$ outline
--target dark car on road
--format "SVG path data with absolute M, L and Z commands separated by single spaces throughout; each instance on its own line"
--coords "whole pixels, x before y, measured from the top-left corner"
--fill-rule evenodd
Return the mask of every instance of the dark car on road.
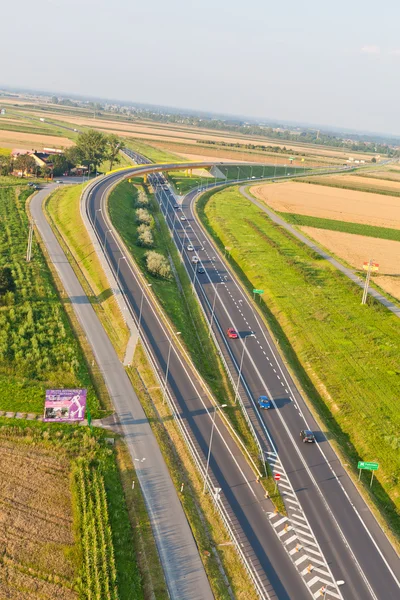
M 300 436 L 303 442 L 306 443 L 315 443 L 316 440 L 313 432 L 309 430 L 303 430 L 300 432 Z
M 260 396 L 258 399 L 258 404 L 261 409 L 268 409 L 272 408 L 272 403 L 270 399 L 266 396 Z
M 230 327 L 229 329 L 228 327 L 227 334 L 228 338 L 232 339 L 236 339 L 238 338 L 238 334 L 234 328 Z
M 198 266 L 197 273 L 200 274 L 204 274 L 205 272 L 205 271 L 204 267 L 200 266 L 199 268 Z

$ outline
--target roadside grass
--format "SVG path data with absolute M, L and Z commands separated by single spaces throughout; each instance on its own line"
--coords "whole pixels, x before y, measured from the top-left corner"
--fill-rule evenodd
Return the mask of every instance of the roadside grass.
M 347 183 L 342 183 L 337 179 L 331 179 L 329 176 L 325 177 L 299 178 L 297 181 L 301 183 L 305 183 L 324 186 L 351 190 L 390 196 L 400 196 L 400 191 L 395 189 L 384 189 L 381 187 L 372 187 L 368 184 L 364 184 L 361 182 Z M 359 171 L 355 171 L 354 175 L 359 175 Z M 369 173 L 364 175 L 369 177 Z
M 234 597 L 240 600 L 256 600 L 257 595 L 249 578 L 233 546 L 225 544 L 229 539 L 223 524 L 215 510 L 211 498 L 202 494 L 203 482 L 167 406 L 163 401 L 162 393 L 141 345 L 138 343 L 132 367 L 128 368 L 128 372 L 162 452 L 188 520 L 216 600 L 230 600 L 228 585 L 230 585 Z M 163 600 L 166 596 L 160 594 L 155 597 Z M 183 492 L 179 491 L 184 483 Z
M 288 160 L 288 164 L 286 167 L 281 165 L 273 166 L 275 165 L 255 165 L 253 166 L 244 164 L 236 166 L 226 166 L 220 165 L 218 167 L 222 173 L 226 176 L 228 180 L 242 179 L 246 178 L 251 179 L 251 178 L 272 177 L 281 177 L 290 174 L 307 171 L 302 167 L 297 167 L 290 165 Z
M 129 332 L 105 274 L 84 224 L 80 212 L 80 198 L 83 185 L 59 187 L 46 202 L 46 210 L 64 243 L 68 247 L 70 261 L 93 306 L 102 322 L 120 358 L 124 356 L 125 351 L 129 336 Z
M 117 598 L 127 600 L 144 598 L 140 574 L 136 560 L 137 533 L 131 526 L 118 466 L 118 447 L 110 446 L 105 440 L 111 434 L 103 430 L 64 424 L 48 424 L 37 422 L 0 418 L 0 446 L 3 456 L 9 456 L 0 474 L 1 488 L 7 497 L 12 490 L 14 502 L 0 500 L 6 510 L 11 525 L 18 523 L 18 545 L 12 526 L 7 529 L 0 567 L 3 592 L 5 584 L 8 597 L 20 597 L 21 589 L 31 598 L 58 597 L 64 600 L 98 598 Z
M 171 238 L 163 217 L 154 198 L 150 197 L 152 213 L 156 220 L 157 226 L 153 229 L 154 242 L 154 250 L 169 258 L 173 265 L 176 276 L 169 280 L 154 277 L 147 272 L 145 260 L 146 249 L 136 245 L 135 200 L 138 189 L 126 181 L 118 185 L 112 192 L 109 199 L 109 209 L 111 220 L 126 244 L 128 249 L 152 288 L 162 307 L 176 330 L 181 332 L 181 337 L 194 363 L 220 404 L 225 403 L 234 406 L 234 394 L 223 366 L 212 341 L 208 335 L 208 328 L 196 298 L 193 294 L 190 281 L 175 245 Z M 257 449 L 240 409 L 233 408 L 225 412 L 257 464 L 259 463 Z
M 0 188 L 0 267 L 10 267 L 16 288 L 15 292 L 9 291 L 0 297 L 0 410 L 42 413 L 45 389 L 63 387 L 88 387 L 88 404 L 95 416 L 99 410 L 99 401 L 91 381 L 82 351 L 74 334 L 55 287 L 52 277 L 40 248 L 34 238 L 32 260 L 28 263 L 25 258 L 28 233 L 28 220 L 25 209 L 25 204 L 32 190 L 9 188 Z
M 367 306 L 361 306 L 359 288 L 325 261 L 278 226 L 272 223 L 265 214 L 240 194 L 237 188 L 230 188 L 218 193 L 205 193 L 198 205 L 198 211 L 205 225 L 222 249 L 226 245 L 232 246 L 230 262 L 249 291 L 255 287 L 265 290 L 261 300 L 261 309 L 291 368 L 324 423 L 328 437 L 335 442 L 350 464 L 350 471 L 355 475 L 358 460 L 376 460 L 380 466 L 371 491 L 364 482 L 364 492 L 375 501 L 381 517 L 385 517 L 397 540 L 400 532 L 400 482 L 398 476 L 400 469 L 400 411 L 398 407 L 399 387 L 400 320 L 370 297 Z M 241 214 L 240 225 L 236 216 Z
M 396 241 L 400 241 L 400 230 L 389 228 L 369 225 L 316 217 L 296 214 L 292 213 L 280 212 L 279 215 L 287 222 L 297 226 L 308 226 L 323 229 L 343 232 L 370 237 Z
M 178 195 L 184 195 L 193 189 L 199 186 L 204 185 L 215 182 L 215 178 L 210 175 L 209 177 L 203 177 L 194 175 L 190 176 L 184 171 L 170 171 L 168 174 L 168 178 L 174 186 L 177 191 Z
M 29 178 L 29 179 L 11 175 L 9 176 L 0 176 L 0 188 L 14 186 L 20 187 L 22 189 L 29 190 L 27 183 L 39 183 L 43 182 L 43 179 L 35 178 Z

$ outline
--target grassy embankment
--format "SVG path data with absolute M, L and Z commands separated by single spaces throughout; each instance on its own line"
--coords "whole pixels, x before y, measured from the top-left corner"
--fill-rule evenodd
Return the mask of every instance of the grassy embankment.
M 259 288 L 264 290 L 261 308 L 272 331 L 277 338 L 290 366 L 321 418 L 329 436 L 338 446 L 350 464 L 350 470 L 355 474 L 358 459 L 377 461 L 381 465 L 371 492 L 366 486 L 365 492 L 370 495 L 396 535 L 400 534 L 400 483 L 398 475 L 400 471 L 400 411 L 397 404 L 400 391 L 398 355 L 400 350 L 400 320 L 371 298 L 367 306 L 361 306 L 359 288 L 309 249 L 268 219 L 266 215 L 242 196 L 235 187 L 215 194 L 205 194 L 198 207 L 201 218 L 221 247 L 228 245 L 232 247 L 231 263 L 248 289 Z M 237 214 L 243 215 L 238 227 Z
M 396 241 L 400 241 L 400 230 L 389 228 L 336 220 L 296 214 L 292 213 L 277 213 L 287 222 L 297 226 L 306 226 L 335 231 L 343 232 L 375 238 L 386 239 Z
M 2 557 L 0 564 L 0 596 L 5 597 L 28 597 L 33 599 L 56 598 L 63 600 L 88 600 L 92 598 L 131 600 L 145 598 L 136 559 L 140 537 L 140 523 L 134 531 L 131 525 L 120 475 L 120 446 L 110 447 L 104 439 L 110 433 L 94 429 L 90 434 L 87 428 L 54 423 L 50 425 L 37 422 L 15 421 L 11 424 L 9 419 L 0 419 L 0 445 L 2 456 L 7 457 L 0 474 L 0 500 L 9 524 L 0 534 Z M 153 549 L 154 569 L 160 568 Z
M 121 359 L 124 355 L 129 336 L 129 332 L 123 320 L 122 315 L 91 241 L 80 214 L 80 197 L 82 189 L 82 185 L 60 188 L 51 195 L 46 205 L 46 209 L 61 236 L 69 250 L 71 263 L 96 311 L 101 319 L 106 330 Z
M 27 264 L 25 257 L 28 232 L 28 221 L 25 209 L 25 203 L 32 190 L 11 187 L 0 189 L 0 267 L 10 267 L 15 284 L 15 291 L 10 291 L 0 297 L 0 410 L 42 413 L 45 389 L 63 387 L 88 387 L 88 401 L 93 414 L 99 414 L 99 400 L 91 381 L 82 351 L 74 335 L 41 250 L 34 240 L 32 261 Z
M 226 545 L 227 535 L 224 526 L 214 508 L 213 503 L 208 494 L 202 495 L 203 481 L 194 464 L 187 448 L 163 398 L 162 392 L 140 344 L 136 350 L 133 363 L 128 372 L 160 447 L 177 491 L 184 484 L 183 492 L 180 492 L 180 498 L 191 528 L 216 599 L 221 600 L 230 600 L 225 576 L 228 578 L 234 597 L 243 600 L 255 600 L 257 596 L 245 570 L 233 546 Z M 157 600 L 166 596 L 156 595 Z

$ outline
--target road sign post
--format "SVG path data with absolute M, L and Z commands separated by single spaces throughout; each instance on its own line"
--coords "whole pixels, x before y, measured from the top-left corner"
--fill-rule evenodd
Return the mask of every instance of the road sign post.
M 360 480 L 361 476 L 361 471 L 363 470 L 367 470 L 371 471 L 371 476 L 370 487 L 372 487 L 373 478 L 374 474 L 374 471 L 378 470 L 380 464 L 373 462 L 359 461 L 358 464 L 359 473 L 359 477 L 358 480 Z
M 274 475 L 275 483 L 275 494 L 277 491 L 277 482 L 280 480 L 281 476 L 279 473 L 275 473 Z
M 254 300 L 255 300 L 256 294 L 260 296 L 260 300 L 261 298 L 261 296 L 264 292 L 264 290 L 258 289 L 253 289 Z

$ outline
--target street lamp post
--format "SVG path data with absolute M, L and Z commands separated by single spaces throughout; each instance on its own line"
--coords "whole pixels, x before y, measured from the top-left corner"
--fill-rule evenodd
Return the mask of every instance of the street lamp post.
M 217 286 L 223 282 L 219 282 L 215 284 L 215 291 L 212 308 L 212 312 L 210 321 L 209 334 L 209 338 L 211 335 L 212 327 L 214 316 L 215 306 L 217 291 Z
M 125 256 L 121 256 L 120 258 L 119 256 L 117 268 L 117 273 L 116 277 L 117 283 L 118 285 L 119 278 L 120 262 L 122 260 L 126 260 L 126 258 Z
M 106 230 L 103 246 L 103 251 L 104 253 L 107 239 L 108 232 L 109 233 L 113 230 L 109 229 L 107 230 Z
M 169 369 L 170 359 L 172 343 L 172 336 L 171 334 L 169 348 L 168 353 L 166 371 L 164 383 L 164 402 L 166 393 L 168 379 Z M 177 336 L 181 335 L 181 332 L 176 332 L 175 335 Z
M 211 452 L 213 437 L 214 430 L 215 426 L 215 421 L 218 408 L 216 405 L 214 408 L 214 413 L 212 421 L 212 426 L 211 430 L 209 447 L 208 451 L 206 468 L 204 480 L 203 495 L 206 491 L 207 479 Z M 220 408 L 224 408 L 228 405 L 227 404 L 223 404 L 218 407 Z
M 255 334 L 252 332 L 246 336 L 244 340 L 241 358 L 239 372 L 236 388 L 235 393 L 235 405 L 237 401 L 239 387 L 241 376 L 245 348 L 248 337 L 255 337 Z
M 102 212 L 102 208 L 98 208 L 100 209 L 96 209 L 95 213 L 94 228 L 95 230 L 96 226 L 97 214 L 98 212 Z
M 138 336 L 140 339 L 140 335 L 141 321 L 142 313 L 144 294 L 144 286 L 142 289 L 142 294 L 141 298 L 140 309 L 138 325 Z M 149 288 L 153 285 L 151 284 L 147 284 L 145 285 Z

